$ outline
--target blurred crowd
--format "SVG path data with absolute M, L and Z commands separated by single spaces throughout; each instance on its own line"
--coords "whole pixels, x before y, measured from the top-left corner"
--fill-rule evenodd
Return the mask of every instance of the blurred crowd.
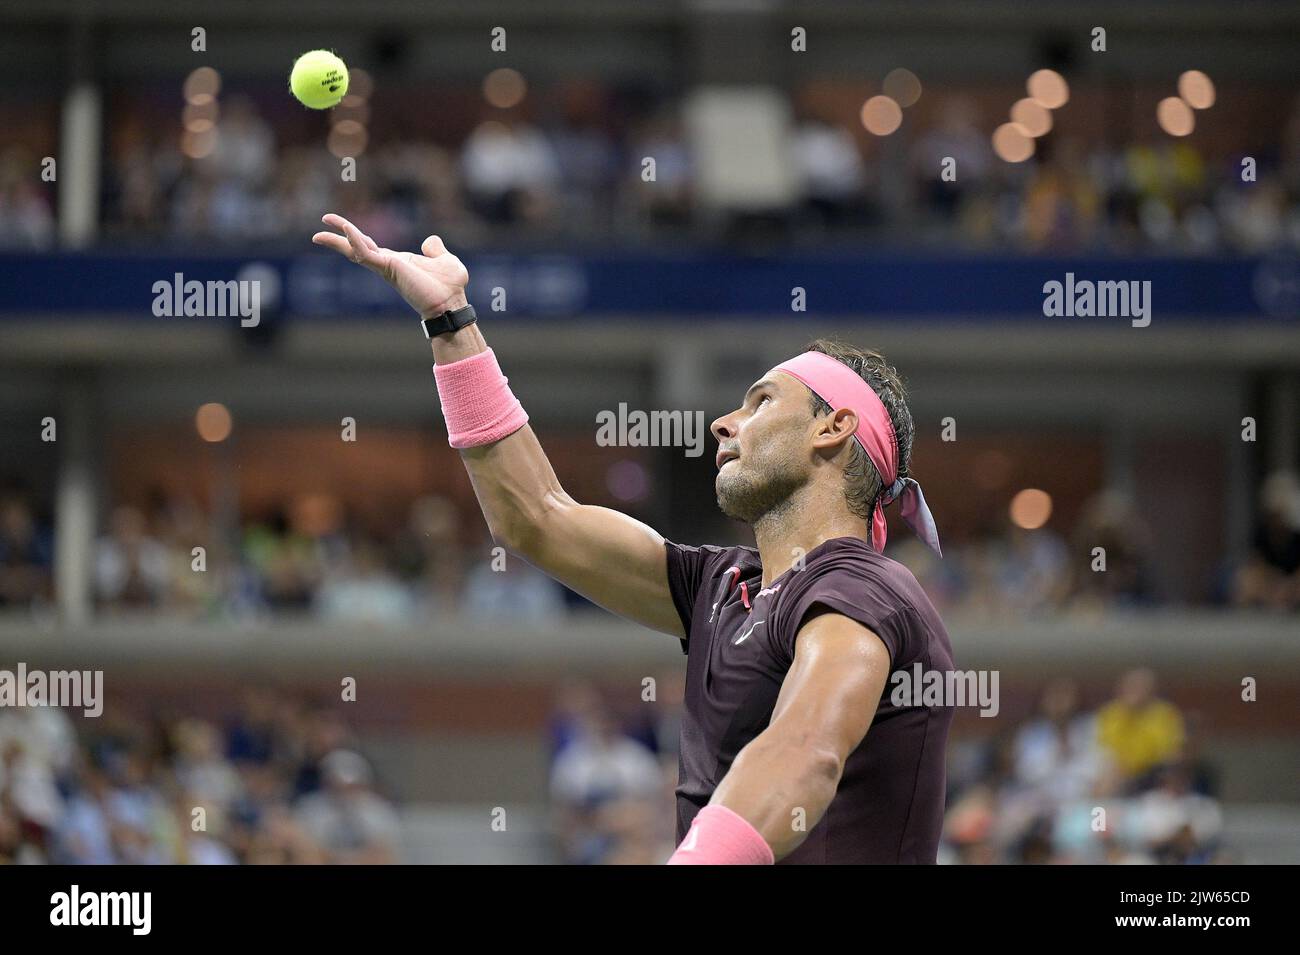
M 401 627 L 449 613 L 475 620 L 520 619 L 554 621 L 591 604 L 520 559 L 493 545 L 477 514 L 468 514 L 448 498 L 432 495 L 415 500 L 405 512 L 367 520 L 346 513 L 338 502 L 313 495 L 257 520 L 245 520 L 225 543 L 212 516 L 191 500 L 157 493 L 141 506 L 121 504 L 111 509 L 93 555 L 93 584 L 98 609 L 103 614 L 149 612 L 193 619 L 246 620 L 271 615 L 306 615 L 335 623 Z M 1021 620 L 1060 614 L 1095 615 L 1118 609 L 1169 606 L 1178 602 L 1160 584 L 1152 535 L 1130 496 L 1104 490 L 1089 501 L 1068 535 L 1046 526 L 1029 531 L 1001 518 L 965 540 L 946 540 L 942 561 L 908 534 L 892 537 L 890 555 L 913 571 L 941 612 L 959 619 Z M 1218 604 L 1280 612 L 1300 611 L 1300 484 L 1291 472 L 1276 472 L 1263 482 L 1250 548 L 1241 558 L 1227 561 L 1204 590 Z M 23 608 L 40 613 L 52 606 L 53 528 L 28 495 L 12 487 L 0 493 L 0 609 Z M 1105 571 L 1097 569 L 1095 547 L 1105 550 Z
M 267 690 L 250 690 L 236 712 L 222 723 L 189 717 L 129 717 L 118 707 L 79 734 L 61 708 L 0 708 L 0 863 L 38 864 L 311 864 L 390 863 L 398 860 L 398 816 L 389 801 L 375 791 L 373 770 L 356 748 L 353 733 L 333 709 Z
M 1088 140 L 1062 133 L 1038 140 L 1036 156 L 1016 165 L 995 159 L 972 103 L 958 96 L 946 103 L 934 128 L 920 131 L 910 151 L 913 204 L 906 208 L 902 221 L 920 223 L 935 244 L 1009 249 L 1056 254 L 1073 252 L 1199 254 L 1223 249 L 1256 254 L 1300 247 L 1300 97 L 1276 132 L 1278 139 L 1258 161 L 1257 180 L 1243 182 L 1240 153 L 1211 154 L 1208 140 L 1151 135 L 1126 142 Z M 962 173 L 954 183 L 932 175 L 945 156 L 955 158 Z
M 969 540 L 953 542 L 941 559 L 910 534 L 891 541 L 892 557 L 910 568 L 940 612 L 963 618 L 1022 619 L 1069 613 L 1093 614 L 1111 609 L 1161 606 L 1172 602 L 1159 586 L 1154 573 L 1156 557 L 1152 536 L 1129 495 L 1103 490 L 1087 502 L 1073 529 L 1063 534 L 1048 525 L 1028 530 L 997 514 Z M 1104 570 L 1092 555 L 1097 547 L 1105 549 Z
M 346 214 L 384 246 L 416 247 L 433 224 L 464 246 L 529 236 L 600 243 L 675 236 L 718 237 L 720 218 L 702 196 L 697 159 L 681 101 L 630 101 L 598 86 L 575 84 L 532 113 L 498 110 L 453 144 L 415 138 L 373 138 L 363 153 L 364 175 L 341 182 L 338 158 L 320 141 L 289 141 L 248 95 L 223 97 L 214 145 L 197 156 L 182 152 L 180 130 L 132 116 L 116 116 L 103 183 L 105 237 L 113 241 L 239 243 L 290 239 L 297 243 L 317 229 L 323 209 Z M 795 95 L 784 164 L 797 188 L 782 206 L 762 209 L 761 227 L 791 240 L 888 236 L 891 248 L 910 241 L 960 247 L 1052 251 L 1262 252 L 1300 248 L 1300 99 L 1256 149 L 1257 179 L 1243 183 L 1240 156 L 1214 147 L 1212 132 L 1179 140 L 1154 131 L 1128 142 L 1108 142 L 1055 132 L 1038 141 L 1036 156 L 1015 165 L 994 157 L 989 134 L 1002 118 L 987 115 L 965 94 L 934 91 L 940 106 L 894 135 L 902 147 L 885 149 L 840 110 L 810 109 Z M 0 244 L 45 248 L 54 240 L 52 193 L 33 177 L 37 159 L 14 147 L 0 155 Z M 944 158 L 955 159 L 960 175 L 949 183 L 938 176 Z M 645 158 L 655 159 L 654 181 L 644 178 Z
M 212 541 L 211 523 L 192 502 L 158 496 L 144 510 L 121 505 L 111 513 L 108 530 L 98 541 L 95 563 L 95 587 L 100 604 L 107 612 L 153 609 L 207 618 L 246 618 L 272 614 L 308 614 L 330 623 L 388 626 L 413 625 L 438 615 L 461 614 L 477 620 L 528 619 L 541 623 L 559 618 L 566 612 L 566 589 L 522 560 L 493 545 L 485 529 L 479 529 L 473 546 L 462 514 L 449 499 L 433 495 L 415 500 L 406 514 L 366 520 L 342 512 L 335 502 L 313 497 L 241 526 L 234 547 L 214 546 L 203 573 L 194 572 L 193 541 Z
M 1034 714 L 988 739 L 956 738 L 950 752 L 948 809 L 939 862 L 955 864 L 1044 863 L 1201 864 L 1228 860 L 1214 770 L 1198 753 L 1193 721 L 1157 694 L 1155 675 L 1136 669 L 1121 676 L 1113 697 L 1091 711 L 1081 707 L 1079 688 L 1069 679 L 1049 683 Z M 659 680 L 659 687 L 676 687 L 677 695 L 648 710 L 667 715 L 650 724 L 636 711 L 618 712 L 590 686 L 578 684 L 563 689 L 552 720 L 551 798 L 557 836 L 565 861 L 578 864 L 659 864 L 674 848 L 676 752 L 681 703 L 680 675 Z
M 643 703 L 636 710 L 619 710 L 595 687 L 578 681 L 562 687 L 550 723 L 550 797 L 558 845 L 563 861 L 573 864 L 661 864 L 672 854 L 676 843 L 676 788 L 678 769 L 678 736 L 682 697 L 682 675 L 678 673 L 652 678 Z
M 1048 864 L 1197 864 L 1234 861 L 1223 843 L 1223 820 L 1214 768 L 1200 755 L 1194 724 L 1173 704 L 1159 697 L 1154 673 L 1136 669 L 1121 676 L 1113 697 L 1094 710 L 1082 708 L 1078 687 L 1068 678 L 1047 685 L 1036 713 L 1016 727 L 985 740 L 959 743 L 950 751 L 948 804 L 942 861 L 971 864 L 1023 863 Z
M 374 772 L 337 709 L 264 688 L 253 688 L 225 718 L 212 720 L 163 712 L 131 716 L 115 705 L 100 720 L 74 722 L 59 708 L 0 709 L 0 863 L 111 864 L 299 864 L 386 863 L 398 861 L 399 814 L 376 788 Z M 957 735 L 950 748 L 948 808 L 939 862 L 958 864 L 1036 863 L 1197 864 L 1230 861 L 1216 769 L 1200 752 L 1197 720 L 1160 696 L 1154 674 L 1142 668 L 1122 674 L 1111 697 L 1092 709 L 1082 705 L 1079 687 L 1068 677 L 1048 683 L 1033 713 L 986 737 Z M 618 708 L 595 686 L 576 681 L 561 687 L 549 725 L 549 792 L 555 840 L 562 860 L 576 864 L 659 864 L 674 850 L 678 734 L 682 704 L 680 671 L 645 681 L 639 706 Z
M 1027 530 L 1001 518 L 968 540 L 955 541 L 940 559 L 910 534 L 891 542 L 890 556 L 908 566 L 940 611 L 961 619 L 1020 620 L 1067 614 L 1092 616 L 1118 609 L 1162 607 L 1180 604 L 1161 577 L 1154 536 L 1132 495 L 1107 489 L 1087 500 L 1073 528 L 1065 535 L 1049 525 Z M 1230 607 L 1293 613 L 1300 610 L 1300 483 L 1292 471 L 1279 471 L 1269 475 L 1261 485 L 1249 546 L 1244 554 L 1227 557 L 1204 584 L 1205 602 Z

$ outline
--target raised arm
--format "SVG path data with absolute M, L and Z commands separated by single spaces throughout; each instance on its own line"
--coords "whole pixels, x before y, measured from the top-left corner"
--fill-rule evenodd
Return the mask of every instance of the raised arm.
M 684 632 L 668 588 L 666 554 L 662 536 L 641 522 L 611 509 L 578 503 L 564 491 L 532 429 L 526 424 L 511 434 L 489 444 L 462 449 L 461 455 L 494 541 L 607 610 L 658 631 L 681 637 Z M 424 241 L 420 255 L 383 249 L 344 218 L 331 214 L 322 220 L 344 233 L 316 232 L 312 242 L 334 250 L 380 274 L 395 287 L 423 319 L 466 305 L 467 269 L 434 235 Z M 432 338 L 435 363 L 444 366 L 482 353 L 489 348 L 476 323 Z

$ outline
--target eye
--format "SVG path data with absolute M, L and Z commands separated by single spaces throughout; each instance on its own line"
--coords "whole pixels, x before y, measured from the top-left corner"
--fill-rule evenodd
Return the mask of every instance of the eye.
M 762 394 L 759 399 L 758 406 L 761 407 L 765 403 L 771 401 L 771 396 L 767 394 Z

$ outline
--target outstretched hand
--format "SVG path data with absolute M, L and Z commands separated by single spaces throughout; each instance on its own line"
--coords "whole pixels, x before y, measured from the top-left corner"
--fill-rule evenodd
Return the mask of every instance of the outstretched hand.
M 343 235 L 326 231 L 316 233 L 312 238 L 313 243 L 333 250 L 379 274 L 395 288 L 407 303 L 419 313 L 421 318 L 431 318 L 445 311 L 466 306 L 465 290 L 469 279 L 468 271 L 460 260 L 448 251 L 438 236 L 432 235 L 423 241 L 420 254 L 382 248 L 345 218 L 331 213 L 321 217 L 324 223 L 342 231 Z

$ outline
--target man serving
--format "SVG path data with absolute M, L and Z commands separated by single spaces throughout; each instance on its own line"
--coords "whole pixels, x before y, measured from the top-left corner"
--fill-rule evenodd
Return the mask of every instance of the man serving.
M 578 503 L 564 491 L 487 344 L 465 295 L 469 272 L 435 235 L 425 240 L 420 255 L 381 248 L 342 217 L 331 214 L 313 240 L 384 276 L 419 314 L 433 349 L 435 377 L 451 445 L 459 450 L 494 540 L 612 613 L 679 638 L 688 657 L 677 800 L 678 847 L 668 864 L 934 863 L 941 832 L 945 791 L 945 748 L 953 707 L 891 700 L 890 673 L 953 670 L 950 642 L 941 619 L 911 572 L 885 555 L 885 505 L 898 500 L 903 521 L 938 552 L 938 535 L 919 486 L 907 475 L 914 429 L 899 376 L 878 353 L 820 340 L 768 371 L 749 388 L 740 407 L 712 423 L 718 442 L 716 492 L 723 513 L 752 525 L 758 547 L 689 546 L 667 541 L 653 529 L 615 510 Z

